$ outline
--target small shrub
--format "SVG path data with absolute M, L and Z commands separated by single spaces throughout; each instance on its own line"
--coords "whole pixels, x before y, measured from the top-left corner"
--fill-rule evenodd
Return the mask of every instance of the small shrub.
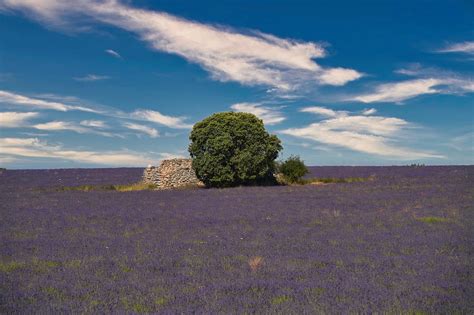
M 304 175 L 308 173 L 308 170 L 306 166 L 299 156 L 292 155 L 285 161 L 281 162 L 278 166 L 278 172 L 282 175 L 284 180 L 289 183 L 295 183 L 301 180 Z

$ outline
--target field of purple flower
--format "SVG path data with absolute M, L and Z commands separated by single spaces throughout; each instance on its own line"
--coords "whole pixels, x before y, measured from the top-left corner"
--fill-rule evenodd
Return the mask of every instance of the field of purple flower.
M 474 167 L 470 166 L 447 167 L 312 167 L 310 177 L 371 177 L 369 181 L 318 185 L 153 191 L 59 191 L 60 186 L 122 184 L 138 182 L 144 169 L 102 169 L 5 171 L 0 176 L 1 247 L 0 252 L 0 313 L 115 312 L 144 313 L 282 313 L 287 314 L 316 313 L 379 312 L 474 313 L 474 226 Z

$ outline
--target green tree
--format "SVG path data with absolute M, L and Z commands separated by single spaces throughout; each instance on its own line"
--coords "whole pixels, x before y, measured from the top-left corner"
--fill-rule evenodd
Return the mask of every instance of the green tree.
M 275 169 L 275 160 L 282 148 L 280 140 L 274 135 L 270 135 L 265 129 L 263 122 L 254 115 L 249 113 L 224 112 L 214 114 L 195 124 L 190 136 L 189 152 L 193 160 L 192 164 L 198 178 L 208 187 L 227 187 L 248 184 L 256 184 L 266 181 L 273 180 L 273 173 Z
M 308 173 L 308 170 L 306 166 L 299 156 L 291 155 L 288 159 L 284 161 L 279 164 L 278 169 L 279 173 L 282 174 L 286 182 L 294 183 L 300 180 L 304 175 Z

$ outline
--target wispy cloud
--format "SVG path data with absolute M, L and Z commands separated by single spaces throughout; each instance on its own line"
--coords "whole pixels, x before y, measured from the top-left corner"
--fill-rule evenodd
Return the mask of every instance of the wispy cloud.
M 159 153 L 159 155 L 161 158 L 162 159 L 170 159 L 180 158 L 184 158 L 188 157 L 182 154 L 172 153 L 165 152 L 163 153 Z
M 389 102 L 400 103 L 404 101 L 421 95 L 436 94 L 461 94 L 474 92 L 474 80 L 467 78 L 439 76 L 437 77 L 426 77 L 392 83 L 381 84 L 375 87 L 374 91 L 350 97 L 345 100 L 348 101 L 357 101 L 365 103 L 384 102 Z M 411 72 L 401 70 L 403 71 L 398 73 L 408 74 Z
M 84 120 L 80 122 L 80 125 L 87 127 L 99 128 L 101 129 L 108 128 L 108 126 L 104 121 L 98 120 Z
M 435 94 L 441 92 L 435 88 L 443 82 L 436 79 L 417 79 L 415 80 L 411 80 L 400 82 L 382 84 L 377 86 L 373 92 L 356 96 L 349 100 L 353 100 L 365 103 L 380 102 L 400 102 L 424 94 Z
M 326 84 L 339 86 L 360 78 L 363 74 L 353 69 L 322 67 L 313 59 L 325 57 L 326 52 L 322 45 L 316 43 L 285 39 L 256 31 L 240 32 L 230 28 L 191 21 L 161 12 L 136 8 L 118 1 L 108 1 L 102 2 L 90 0 L 67 2 L 44 0 L 4 0 L 2 6 L 6 9 L 22 11 L 49 26 L 63 27 L 76 17 L 85 16 L 110 25 L 135 33 L 154 50 L 178 55 L 192 62 L 200 65 L 210 73 L 214 79 L 222 81 L 235 81 L 245 85 L 259 85 L 268 86 L 285 93 L 307 84 Z
M 15 128 L 25 126 L 27 121 L 33 118 L 37 118 L 39 114 L 35 112 L 0 112 L 0 128 Z
M 429 158 L 443 158 L 443 156 L 430 152 L 425 152 L 404 147 L 397 145 L 400 140 L 401 133 L 412 126 L 407 121 L 397 118 L 377 116 L 351 115 L 344 111 L 334 111 L 334 114 L 328 115 L 326 114 L 330 112 L 324 112 L 327 118 L 311 124 L 305 127 L 282 130 L 281 133 L 300 138 L 312 140 L 321 143 L 365 153 L 400 160 L 409 160 Z M 309 112 L 307 108 L 302 111 L 322 114 L 316 110 L 310 111 Z
M 279 108 L 274 107 L 264 106 L 260 103 L 238 103 L 232 105 L 230 108 L 238 112 L 246 112 L 251 113 L 263 120 L 264 124 L 269 125 L 274 125 L 280 123 L 286 119 L 280 111 Z
M 4 166 L 10 163 L 12 163 L 18 160 L 14 157 L 10 156 L 4 156 L 0 155 L 0 165 Z
M 29 97 L 37 98 L 39 99 L 53 101 L 62 102 L 70 104 L 74 104 L 81 103 L 80 99 L 74 96 L 69 96 L 61 95 L 50 93 L 41 93 L 37 94 L 33 94 Z
M 75 110 L 93 113 L 108 117 L 112 117 L 118 119 L 125 119 L 132 120 L 147 121 L 171 128 L 180 129 L 189 129 L 193 125 L 186 122 L 186 117 L 178 117 L 166 115 L 154 110 L 140 109 L 134 111 L 130 113 L 125 112 L 109 106 L 88 106 L 77 105 L 81 103 L 79 99 L 72 97 L 64 97 L 53 95 L 59 101 L 50 101 L 52 96 L 48 94 L 47 100 L 45 95 L 41 96 L 46 99 L 26 96 L 15 93 L 0 90 L 0 104 L 15 105 L 37 109 L 63 111 L 63 112 Z M 80 124 L 84 126 L 103 128 L 96 125 L 102 123 L 97 120 L 85 120 Z
M 371 109 L 366 109 L 362 111 L 362 115 L 366 115 L 367 116 L 375 114 L 378 111 L 374 108 L 369 108 Z
M 300 112 L 303 112 L 315 114 L 322 116 L 329 117 L 336 117 L 347 116 L 348 112 L 344 111 L 336 111 L 325 107 L 317 106 L 309 106 L 311 107 L 306 107 L 301 109 Z
M 92 74 L 89 74 L 82 77 L 77 77 L 73 80 L 85 82 L 89 82 L 105 80 L 110 79 L 110 77 L 109 76 Z
M 409 65 L 407 68 L 398 69 L 394 72 L 404 75 L 426 79 L 434 79 L 439 81 L 440 85 L 437 87 L 440 94 L 463 94 L 467 93 L 474 92 L 474 78 L 471 76 L 464 75 L 451 71 L 449 71 L 434 67 L 424 67 L 420 64 L 417 63 Z
M 365 103 L 384 102 L 402 103 L 406 100 L 423 95 L 437 94 L 454 95 L 461 95 L 474 92 L 474 78 L 471 76 L 441 69 L 436 67 L 425 67 L 419 63 L 412 63 L 403 68 L 395 69 L 394 73 L 410 77 L 410 79 L 397 82 L 393 82 L 377 84 L 368 92 L 361 93 L 345 98 L 344 101 L 356 101 Z
M 126 116 L 125 118 L 140 120 L 147 121 L 155 123 L 166 126 L 170 128 L 183 129 L 189 129 L 193 125 L 185 123 L 185 117 L 176 117 L 164 115 L 157 111 L 151 110 L 147 110 L 139 109 Z
M 93 128 L 88 128 L 73 122 L 63 121 L 52 121 L 50 122 L 37 124 L 30 127 L 40 130 L 47 131 L 71 131 L 82 134 L 90 133 L 91 134 L 96 134 L 108 137 L 122 137 L 121 135 L 92 129 Z
M 53 145 L 41 140 L 37 138 L 0 138 L 0 161 L 3 159 L 11 159 L 15 157 L 28 158 L 46 158 L 66 160 L 91 164 L 114 166 L 144 166 L 149 164 L 156 160 L 156 158 L 139 152 L 127 151 L 98 151 L 76 150 L 70 150 L 65 148 L 61 145 Z
M 31 132 L 30 132 L 23 132 L 20 134 L 34 137 L 46 137 L 51 135 L 48 133 Z
M 34 128 L 39 130 L 50 131 L 55 131 L 66 130 L 73 131 L 79 133 L 87 133 L 88 129 L 75 124 L 71 122 L 59 121 L 52 121 L 50 122 L 37 124 L 32 126 Z
M 474 159 L 474 155 L 471 154 L 474 153 L 474 131 L 470 131 L 468 132 L 457 136 L 452 138 L 449 143 L 448 146 L 453 148 L 458 151 L 463 151 L 470 152 L 471 159 Z
M 101 113 L 100 111 L 84 106 L 70 105 L 63 102 L 57 101 L 52 101 L 44 99 L 26 96 L 2 90 L 0 90 L 0 102 L 9 105 L 20 105 L 26 107 L 38 109 L 49 110 L 63 111 L 63 112 L 75 110 L 80 111 L 95 113 Z
M 128 128 L 129 129 L 139 131 L 148 135 L 152 138 L 160 137 L 159 136 L 159 131 L 154 128 L 147 126 L 137 124 L 133 123 L 124 123 L 124 127 Z
M 122 59 L 122 57 L 118 52 L 111 49 L 109 49 L 105 50 L 106 53 L 116 58 Z
M 0 128 L 14 128 L 25 127 L 45 131 L 71 131 L 82 134 L 96 134 L 108 137 L 124 137 L 117 133 L 106 132 L 96 129 L 105 129 L 110 127 L 103 121 L 99 120 L 84 120 L 79 123 L 68 121 L 53 121 L 35 124 L 27 124 L 26 122 L 31 119 L 39 116 L 39 113 L 33 112 L 0 112 Z M 132 123 L 124 123 L 123 126 L 129 129 L 139 131 L 148 135 L 153 138 L 158 137 L 160 133 L 155 128 Z
M 445 47 L 438 50 L 435 52 L 444 53 L 462 53 L 474 55 L 474 41 L 464 41 L 466 42 L 457 43 L 453 43 L 446 46 Z

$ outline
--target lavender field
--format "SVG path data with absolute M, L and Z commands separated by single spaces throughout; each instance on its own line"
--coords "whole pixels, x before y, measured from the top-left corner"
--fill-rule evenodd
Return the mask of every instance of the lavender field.
M 362 177 L 371 179 L 363 182 L 296 186 L 246 187 L 227 189 L 196 189 L 165 191 L 60 191 L 61 186 L 123 184 L 138 182 L 144 169 L 93 169 L 4 171 L 0 176 L 1 247 L 0 252 L 0 313 L 7 313 L 110 313 L 278 313 L 287 314 L 316 313 L 379 312 L 474 313 L 474 208 L 474 166 L 449 167 L 312 167 L 310 177 Z

